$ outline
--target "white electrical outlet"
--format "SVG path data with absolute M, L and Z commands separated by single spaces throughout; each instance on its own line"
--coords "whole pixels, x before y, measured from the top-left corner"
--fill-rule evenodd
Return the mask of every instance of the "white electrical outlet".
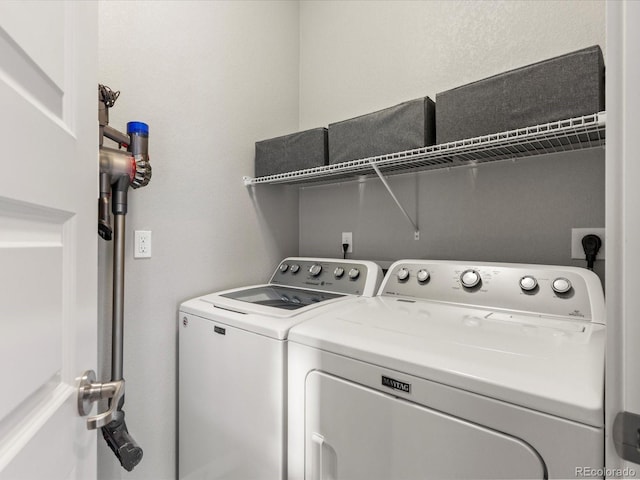
M 348 244 L 349 246 L 347 252 L 348 253 L 352 253 L 353 251 L 353 239 L 352 232 L 342 232 L 342 239 L 340 248 L 342 249 L 342 244 Z
M 571 259 L 585 259 L 585 255 L 582 243 L 582 238 L 589 234 L 595 234 L 602 240 L 602 244 L 595 260 L 605 260 L 605 228 L 572 228 L 571 233 Z
M 134 258 L 151 258 L 151 231 L 145 231 L 135 230 L 134 249 Z

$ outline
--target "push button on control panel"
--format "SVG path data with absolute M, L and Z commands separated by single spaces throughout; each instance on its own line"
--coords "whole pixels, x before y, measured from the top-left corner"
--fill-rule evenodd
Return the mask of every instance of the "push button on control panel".
M 522 290 L 526 292 L 530 292 L 536 289 L 538 284 L 536 278 L 530 275 L 526 275 L 521 278 L 519 283 Z
M 571 290 L 572 286 L 570 281 L 568 279 L 563 277 L 559 277 L 553 281 L 552 286 L 553 291 L 560 294 L 567 293 Z

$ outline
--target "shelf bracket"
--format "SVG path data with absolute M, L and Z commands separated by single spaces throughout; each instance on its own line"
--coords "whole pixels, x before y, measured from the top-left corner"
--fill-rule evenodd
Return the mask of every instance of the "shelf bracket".
M 372 167 L 378 176 L 396 204 L 403 214 L 413 227 L 414 231 L 414 240 L 419 240 L 420 236 L 420 232 L 416 222 L 412 219 L 400 202 L 396 196 L 382 173 L 374 162 L 370 162 L 371 167 Z

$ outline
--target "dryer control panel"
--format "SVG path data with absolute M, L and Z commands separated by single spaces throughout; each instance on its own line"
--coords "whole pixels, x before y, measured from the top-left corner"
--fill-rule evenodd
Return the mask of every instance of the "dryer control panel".
M 285 259 L 279 264 L 269 283 L 279 285 L 348 294 L 371 296 L 375 295 L 382 280 L 382 270 L 376 263 L 368 261 L 298 257 L 291 257 Z
M 544 315 L 555 315 L 605 324 L 604 301 L 600 280 L 592 271 L 575 267 L 497 263 L 463 263 L 448 261 L 404 260 L 395 263 L 390 267 L 381 287 L 381 294 L 385 296 L 398 296 L 466 305 L 485 307 Z

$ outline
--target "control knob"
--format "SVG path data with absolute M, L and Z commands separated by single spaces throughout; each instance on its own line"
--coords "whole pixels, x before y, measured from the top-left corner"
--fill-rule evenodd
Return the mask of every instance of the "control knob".
M 429 280 L 430 276 L 429 272 L 427 270 L 423 269 L 420 269 L 417 274 L 417 278 L 418 282 L 423 283 Z
M 530 275 L 526 275 L 521 278 L 519 283 L 520 287 L 523 291 L 530 292 L 536 289 L 538 284 L 536 278 Z
M 399 281 L 406 281 L 409 277 L 409 271 L 408 269 L 404 267 L 397 271 L 397 277 Z
M 566 293 L 570 291 L 572 287 L 571 282 L 567 279 L 563 277 L 559 277 L 554 280 L 552 284 L 552 288 L 554 292 L 561 294 Z
M 292 274 L 296 274 L 299 270 L 299 268 L 300 268 L 298 264 L 294 264 L 290 266 L 290 271 Z
M 351 268 L 348 274 L 348 275 L 350 279 L 354 280 L 358 278 L 360 274 L 360 273 L 359 269 L 355 268 Z
M 481 278 L 480 273 L 473 269 L 468 269 L 463 272 L 460 277 L 461 284 L 466 288 L 473 288 L 477 286 L 481 283 Z
M 288 264 L 284 263 L 282 263 L 279 268 L 280 272 L 284 273 L 288 270 L 289 266 Z
M 334 273 L 335 278 L 341 278 L 344 274 L 344 269 L 341 267 L 336 267 L 333 273 Z
M 314 264 L 309 268 L 309 272 L 313 277 L 317 276 L 321 273 L 322 269 L 322 266 L 318 264 Z

